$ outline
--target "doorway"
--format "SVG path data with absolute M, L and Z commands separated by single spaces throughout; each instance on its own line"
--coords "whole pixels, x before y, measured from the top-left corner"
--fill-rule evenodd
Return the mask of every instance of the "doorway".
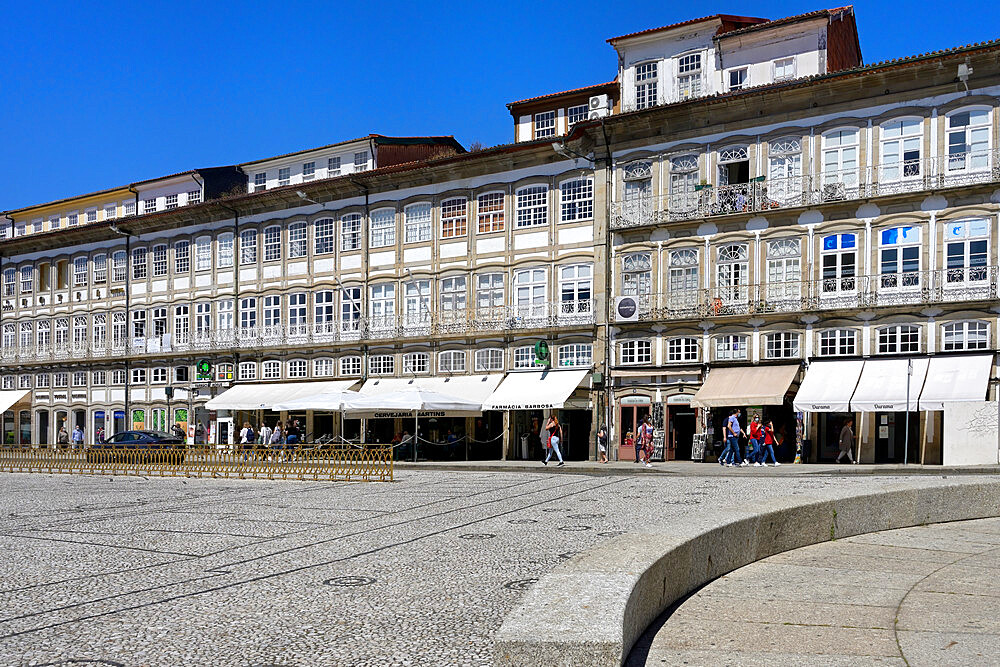
M 907 412 L 896 412 L 890 413 L 876 412 L 875 417 L 875 463 L 903 463 L 907 437 L 906 421 Z M 911 463 L 919 463 L 919 412 L 910 412 L 909 417 L 909 443 L 907 460 Z
M 39 410 L 37 413 L 37 438 L 36 442 L 39 444 L 48 444 L 50 441 L 50 414 L 48 410 Z
M 688 405 L 682 406 L 668 406 L 666 420 L 667 460 L 690 460 L 693 438 L 696 429 L 695 408 Z
M 626 446 L 626 440 L 630 434 L 634 440 L 639 425 L 645 417 L 651 415 L 651 403 L 647 397 L 629 397 L 621 399 L 619 403 L 619 429 L 617 434 L 618 442 L 618 460 L 635 460 L 635 446 Z M 634 401 L 638 399 L 645 402 L 629 404 L 625 401 Z

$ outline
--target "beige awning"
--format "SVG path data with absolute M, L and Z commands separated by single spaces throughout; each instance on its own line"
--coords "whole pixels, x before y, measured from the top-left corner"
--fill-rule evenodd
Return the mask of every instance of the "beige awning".
M 799 365 L 782 365 L 778 366 L 747 366 L 715 368 L 711 369 L 703 385 L 694 396 L 692 405 L 709 408 L 732 406 L 778 405 L 784 403 L 784 397 L 799 371 Z
M 357 380 L 334 380 L 332 381 L 310 381 L 290 383 L 237 384 L 206 403 L 206 408 L 210 410 L 239 410 L 250 411 L 260 409 L 271 409 L 272 405 L 307 396 L 330 392 L 345 391 L 357 384 Z
M 30 392 L 30 390 L 8 390 L 4 391 L 0 391 L 0 412 L 6 411 L 12 406 L 22 401 Z
M 369 378 L 359 390 L 362 395 L 382 394 L 417 389 L 423 389 L 476 400 L 481 404 L 493 393 L 503 378 L 503 374 L 483 375 L 419 376 L 408 378 Z

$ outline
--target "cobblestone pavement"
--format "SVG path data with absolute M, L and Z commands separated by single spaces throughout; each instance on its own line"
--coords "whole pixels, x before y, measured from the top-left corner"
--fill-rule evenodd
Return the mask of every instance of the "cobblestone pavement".
M 1000 519 L 995 518 L 918 527 L 861 535 L 793 550 L 765 559 L 719 578 L 690 597 L 637 643 L 627 665 L 833 665 L 996 665 L 1000 654 Z
M 885 484 L 886 478 L 617 475 L 576 475 L 563 469 L 549 472 L 401 471 L 393 483 L 325 483 L 28 475 L 0 475 L 4 511 L 0 517 L 0 542 L 5 556 L 0 567 L 0 665 L 483 665 L 492 663 L 492 639 L 503 618 L 516 604 L 524 589 L 567 557 L 645 523 L 679 521 L 701 507 L 745 505 L 761 498 L 834 487 L 863 490 Z

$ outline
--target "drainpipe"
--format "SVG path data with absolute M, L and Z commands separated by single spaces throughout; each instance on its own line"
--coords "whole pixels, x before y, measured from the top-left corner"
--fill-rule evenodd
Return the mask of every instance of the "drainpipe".
M 13 240 L 14 236 L 15 224 L 14 220 L 8 213 L 4 213 L 4 215 L 10 222 L 10 240 Z M 2 264 L 3 252 L 0 250 L 0 285 L 2 285 L 2 273 L 3 269 Z M 17 294 L 16 296 L 17 278 L 15 273 L 15 281 L 13 286 L 15 291 L 15 293 L 12 298 L 12 303 L 16 302 Z M 3 311 L 2 304 L 0 304 L 0 331 L 2 331 L 2 321 L 3 317 L 2 315 Z M 17 341 L 17 333 L 15 330 L 15 344 Z
M 134 194 L 135 204 L 135 214 L 137 217 L 140 213 L 139 204 L 139 193 L 134 187 L 135 184 L 130 184 L 127 189 Z
M 234 303 L 234 328 L 239 322 L 239 297 L 240 285 L 239 276 L 240 266 L 239 262 L 240 256 L 240 249 L 238 240 L 239 236 L 239 212 L 235 209 L 221 202 L 217 202 L 219 206 L 232 213 L 234 217 L 233 228 L 233 274 L 234 285 L 233 289 Z M 235 349 L 233 354 L 234 378 L 234 382 L 238 377 L 239 353 Z
M 362 249 L 362 286 L 361 305 L 362 311 L 358 316 L 362 318 L 368 317 L 364 314 L 368 295 L 369 253 L 368 232 L 370 224 L 370 193 L 367 186 L 350 177 L 349 181 L 361 190 L 364 196 L 364 212 L 361 237 Z M 368 380 L 368 362 L 369 346 L 364 342 L 361 346 L 362 356 L 362 384 Z M 374 150 L 374 139 L 371 144 Z M 340 282 L 338 268 L 338 284 Z M 341 285 L 342 295 L 343 299 L 343 286 Z
M 610 224 L 612 217 L 612 189 L 613 181 L 612 166 L 613 162 L 606 124 L 606 117 L 601 117 L 600 123 L 606 151 L 605 166 L 606 183 L 605 188 L 606 195 L 605 240 L 605 295 L 611 294 L 613 275 L 611 263 L 612 235 Z M 604 425 L 608 427 L 608 441 L 609 455 L 611 446 L 612 386 L 609 372 L 611 352 L 610 332 L 613 308 L 609 298 L 605 308 L 604 355 L 603 369 L 604 373 Z
M 125 288 L 125 303 L 126 345 L 130 347 L 131 331 L 130 327 L 131 321 L 130 299 L 131 261 L 131 250 L 130 246 L 131 232 L 121 229 L 113 223 L 109 227 L 115 233 L 126 236 Z M 130 394 L 131 390 L 131 364 L 130 351 L 127 347 L 125 357 L 125 392 L 124 405 L 127 430 L 131 430 L 131 416 L 130 412 L 131 400 Z M 111 261 L 111 271 L 114 272 L 114 261 L 112 252 Z M 112 333 L 113 331 L 113 312 L 112 314 Z M 135 192 L 130 185 L 129 187 L 131 191 Z M 136 196 L 138 203 L 138 192 Z

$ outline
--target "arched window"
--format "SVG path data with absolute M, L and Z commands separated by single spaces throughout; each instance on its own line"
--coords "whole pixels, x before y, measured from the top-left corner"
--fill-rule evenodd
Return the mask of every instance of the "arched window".
M 988 170 L 990 165 L 990 111 L 987 107 L 977 109 L 965 109 L 952 112 L 947 116 L 947 143 L 948 147 L 947 172 L 949 177 L 958 178 L 967 172 Z

